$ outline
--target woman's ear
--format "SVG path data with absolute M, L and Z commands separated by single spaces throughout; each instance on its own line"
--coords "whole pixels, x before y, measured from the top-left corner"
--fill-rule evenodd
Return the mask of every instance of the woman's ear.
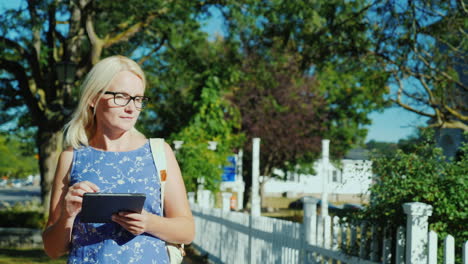
M 98 101 L 99 97 L 97 94 L 94 98 L 89 100 L 88 104 L 91 108 L 95 108 L 95 107 L 97 103 L 97 99 Z

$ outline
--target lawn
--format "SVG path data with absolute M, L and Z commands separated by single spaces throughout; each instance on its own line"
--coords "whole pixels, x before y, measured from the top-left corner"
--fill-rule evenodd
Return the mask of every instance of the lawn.
M 48 257 L 44 252 L 43 249 L 14 249 L 0 248 L 0 264 L 19 264 L 17 263 L 26 264 L 37 264 L 41 263 L 54 264 L 65 264 L 67 259 L 66 256 L 59 259 L 53 260 Z

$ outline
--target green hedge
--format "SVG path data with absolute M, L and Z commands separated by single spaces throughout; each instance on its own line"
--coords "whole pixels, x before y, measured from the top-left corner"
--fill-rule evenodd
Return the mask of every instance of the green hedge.
M 37 228 L 41 229 L 45 226 L 46 220 L 46 216 L 43 207 L 37 202 L 27 202 L 25 203 L 18 203 L 12 206 L 7 206 L 0 210 L 0 227 L 12 227 L 33 228 Z
M 4 211 L 0 211 L 0 227 L 14 227 L 33 228 L 37 228 L 42 229 L 44 226 L 44 214 L 41 212 L 32 211 L 20 212 Z

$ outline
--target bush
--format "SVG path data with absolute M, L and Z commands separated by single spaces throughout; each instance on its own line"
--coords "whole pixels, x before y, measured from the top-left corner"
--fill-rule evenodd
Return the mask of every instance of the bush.
M 38 202 L 28 202 L 24 203 L 17 203 L 11 207 L 7 205 L 4 209 L 0 210 L 0 227 L 13 227 L 32 228 L 36 228 L 40 229 L 44 228 L 46 221 L 46 217 L 43 209 Z
M 439 245 L 443 245 L 442 240 L 449 234 L 455 237 L 457 252 L 461 251 L 461 246 L 468 238 L 468 232 L 466 228 L 467 208 L 468 159 L 467 154 L 468 147 L 466 143 L 461 149 L 461 154 L 456 161 L 448 161 L 442 154 L 441 149 L 435 147 L 432 134 L 426 131 L 410 153 L 406 153 L 399 149 L 393 157 L 379 157 L 373 160 L 374 184 L 370 187 L 371 197 L 370 204 L 362 211 L 352 215 L 350 219 L 371 221 L 375 225 L 390 227 L 393 235 L 397 226 L 405 226 L 407 218 L 403 211 L 402 204 L 409 202 L 420 202 L 432 205 L 433 212 L 429 219 L 429 228 L 438 233 Z

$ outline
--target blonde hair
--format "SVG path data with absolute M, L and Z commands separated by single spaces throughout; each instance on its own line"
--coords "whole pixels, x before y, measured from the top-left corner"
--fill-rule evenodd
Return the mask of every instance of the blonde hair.
M 102 94 L 107 90 L 115 76 L 122 71 L 129 71 L 133 73 L 141 79 L 143 83 L 143 88 L 146 88 L 146 80 L 142 69 L 136 62 L 124 56 L 117 55 L 115 56 L 107 57 L 96 64 L 87 75 L 81 87 L 81 95 L 79 103 L 74 113 L 73 113 L 71 121 L 65 125 L 65 146 L 70 146 L 74 148 L 79 148 L 83 146 L 88 146 L 88 142 L 94 134 L 96 129 L 95 114 L 95 110 Z M 97 103 L 91 108 L 91 104 L 94 100 Z

